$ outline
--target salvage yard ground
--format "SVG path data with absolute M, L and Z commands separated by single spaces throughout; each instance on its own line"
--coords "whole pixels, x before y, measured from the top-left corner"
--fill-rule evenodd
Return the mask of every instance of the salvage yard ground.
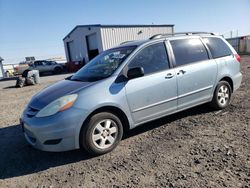
M 32 95 L 48 85 L 70 75 L 62 75 L 42 77 L 42 84 L 21 88 L 14 88 L 15 81 L 0 82 L 0 187 L 116 187 L 239 187 L 250 187 L 250 56 L 242 56 L 241 68 L 243 75 L 243 81 L 241 87 L 233 96 L 231 105 L 227 109 L 220 111 L 215 111 L 204 105 L 146 124 L 129 132 L 118 147 L 112 152 L 105 155 L 93 158 L 81 150 L 57 153 L 42 152 L 32 148 L 25 141 L 19 125 L 19 117 Z

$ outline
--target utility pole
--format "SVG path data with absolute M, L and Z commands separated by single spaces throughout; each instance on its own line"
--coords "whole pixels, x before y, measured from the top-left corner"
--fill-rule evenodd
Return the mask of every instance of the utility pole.
M 230 37 L 231 39 L 233 35 L 233 31 L 231 29 L 230 33 Z

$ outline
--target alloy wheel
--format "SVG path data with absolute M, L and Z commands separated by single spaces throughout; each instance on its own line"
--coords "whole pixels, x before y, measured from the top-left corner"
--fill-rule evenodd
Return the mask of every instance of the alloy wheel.
M 218 93 L 217 97 L 218 101 L 221 106 L 225 106 L 228 102 L 230 97 L 229 93 L 229 89 L 228 86 L 224 85 L 221 85 L 218 91 Z
M 114 143 L 117 137 L 118 131 L 118 127 L 116 123 L 113 120 L 109 119 L 105 119 L 96 124 L 94 130 L 93 128 L 92 136 L 92 140 L 95 146 L 100 149 L 106 149 L 112 146 Z

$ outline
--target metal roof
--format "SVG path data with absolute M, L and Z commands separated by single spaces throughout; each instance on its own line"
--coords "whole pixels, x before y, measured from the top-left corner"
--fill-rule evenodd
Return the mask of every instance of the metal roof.
M 78 25 L 73 28 L 63 39 L 63 40 L 65 39 L 78 28 L 83 27 L 94 27 L 109 28 L 119 28 L 123 27 L 124 29 L 124 27 L 128 28 L 131 27 L 174 27 L 174 25 L 172 24 L 164 24 L 156 25 L 150 24 L 152 25 L 141 24 L 123 25 L 115 25 L 117 24 L 109 25 L 96 24 L 92 24 L 90 25 Z
M 135 46 L 140 46 L 142 44 L 146 43 L 146 42 L 151 40 L 147 39 L 146 40 L 142 40 L 128 41 L 120 44 L 118 47 Z M 117 48 L 117 47 L 118 46 L 114 47 Z

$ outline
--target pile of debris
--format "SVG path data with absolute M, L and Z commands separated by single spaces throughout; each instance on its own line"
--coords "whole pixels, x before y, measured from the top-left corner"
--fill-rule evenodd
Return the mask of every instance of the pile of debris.
M 17 78 L 16 85 L 16 87 L 20 87 L 20 88 L 24 86 L 39 84 L 40 83 L 40 79 L 39 72 L 38 70 L 31 70 L 29 71 L 24 71 L 24 73 L 20 76 Z

